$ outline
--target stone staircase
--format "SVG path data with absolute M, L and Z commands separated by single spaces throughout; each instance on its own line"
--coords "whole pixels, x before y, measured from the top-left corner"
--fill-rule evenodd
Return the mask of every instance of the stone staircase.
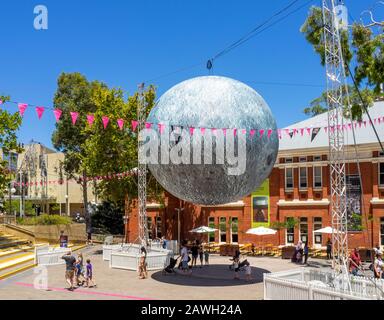
M 0 232 L 0 279 L 3 279 L 18 272 L 25 270 L 34 266 L 34 251 L 35 245 L 31 243 L 31 241 L 24 239 L 8 234 Z

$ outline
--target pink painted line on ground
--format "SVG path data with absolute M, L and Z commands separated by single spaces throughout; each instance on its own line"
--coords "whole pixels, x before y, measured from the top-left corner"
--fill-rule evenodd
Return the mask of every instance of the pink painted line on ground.
M 152 300 L 154 299 L 134 296 L 122 295 L 123 294 L 109 293 L 92 291 L 75 289 L 72 293 L 78 293 L 88 295 L 93 295 L 106 296 L 119 298 L 137 300 Z M 62 292 L 71 292 L 66 289 L 62 288 L 60 288 L 48 287 L 48 290 Z M 26 287 L 34 287 L 34 285 L 32 284 L 20 282 L 15 282 L 15 285 Z

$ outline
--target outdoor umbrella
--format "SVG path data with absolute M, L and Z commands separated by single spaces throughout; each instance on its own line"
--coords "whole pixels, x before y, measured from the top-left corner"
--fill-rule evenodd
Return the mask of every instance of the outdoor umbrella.
M 247 230 L 246 234 L 251 234 L 261 236 L 268 235 L 272 235 L 276 234 L 277 231 L 276 230 L 264 227 L 256 227 L 258 228 L 254 228 Z M 263 249 L 262 247 L 262 251 L 263 253 Z
M 217 229 L 206 226 L 201 226 L 199 227 L 191 230 L 188 232 L 195 233 L 208 233 L 217 231 Z M 209 236 L 208 238 L 208 248 L 210 243 L 209 240 Z
M 337 230 L 333 229 L 333 228 L 329 226 L 327 227 L 313 231 L 316 233 L 320 233 L 327 234 L 337 233 Z

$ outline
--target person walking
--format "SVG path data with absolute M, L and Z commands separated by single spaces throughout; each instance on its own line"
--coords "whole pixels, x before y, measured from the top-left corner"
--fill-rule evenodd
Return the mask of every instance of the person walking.
M 87 259 L 86 262 L 86 284 L 88 288 L 92 287 L 96 287 L 96 283 L 94 282 L 93 275 L 93 267 L 90 259 Z M 91 283 L 92 285 L 92 286 L 90 285 Z
M 147 264 L 146 262 L 147 252 L 145 248 L 146 247 L 141 247 L 140 253 L 139 270 L 139 278 L 142 279 L 146 279 L 147 277 Z
M 209 253 L 206 249 L 204 252 L 204 260 L 206 261 L 204 261 L 206 266 L 209 266 Z
M 362 263 L 358 248 L 354 248 L 354 249 L 350 256 L 349 261 L 349 272 L 353 274 L 355 276 L 357 275 L 360 267 L 361 267 Z
M 185 239 L 182 243 L 182 248 L 180 253 L 181 255 L 182 267 L 183 273 L 189 272 L 189 268 L 188 263 L 189 259 L 188 250 L 186 246 L 186 242 Z
M 246 281 L 250 281 L 252 279 L 251 275 L 252 271 L 251 266 L 249 262 L 247 262 L 246 266 L 245 264 L 245 269 Z
M 83 258 L 82 253 L 79 253 L 76 262 L 76 280 L 77 286 L 80 286 L 84 284 L 85 280 L 84 275 L 84 271 Z
M 378 250 L 376 254 L 376 257 L 374 263 L 374 277 L 377 279 L 381 279 L 383 278 L 383 274 L 384 264 L 382 258 L 382 251 L 380 250 Z
M 309 252 L 308 242 L 305 242 L 304 248 L 303 251 L 304 260 L 304 264 L 307 264 Z
M 326 244 L 326 246 L 327 260 L 333 259 L 332 258 L 332 243 L 329 237 Z
M 71 250 L 64 255 L 62 257 L 63 260 L 65 260 L 66 266 L 65 277 L 66 281 L 69 285 L 68 291 L 72 291 L 74 290 L 74 286 L 75 268 L 76 258 L 72 255 Z
M 191 265 L 196 267 L 196 264 L 198 256 L 198 251 L 199 249 L 196 241 L 195 241 L 191 249 L 192 257 L 192 261 Z
M 204 254 L 203 246 L 201 244 L 198 249 L 198 251 L 200 262 L 200 268 L 204 267 L 203 266 Z
M 239 274 L 238 276 L 239 270 L 239 258 L 234 258 L 233 266 L 234 268 L 234 279 L 239 279 Z

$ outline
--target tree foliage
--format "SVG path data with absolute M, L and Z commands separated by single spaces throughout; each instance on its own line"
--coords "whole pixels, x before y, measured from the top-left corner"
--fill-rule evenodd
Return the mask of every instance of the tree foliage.
M 13 150 L 18 152 L 22 151 L 17 142 L 17 131 L 21 125 L 22 121 L 20 114 L 18 112 L 11 114 L 7 111 L 0 108 L 0 147 L 4 154 Z M 12 177 L 8 169 L 7 162 L 0 158 L 0 199 L 4 199 L 4 192 L 8 187 Z M 0 100 L 4 102 L 3 103 L 9 100 L 8 96 L 0 96 Z
M 351 34 L 344 30 L 340 30 L 341 44 L 342 48 L 346 74 L 348 77 L 349 73 L 348 66 L 353 62 L 355 63 L 354 74 L 357 83 L 360 88 L 364 101 L 367 106 L 372 106 L 374 101 L 383 98 L 383 94 L 380 90 L 380 86 L 384 81 L 384 45 L 382 31 L 377 34 L 370 28 L 365 27 L 360 23 L 353 23 Z M 323 19 L 322 8 L 314 6 L 311 7 L 307 18 L 300 30 L 304 35 L 306 39 L 313 47 L 316 53 L 320 55 L 321 64 L 325 66 L 325 53 L 324 40 Z M 352 113 L 351 117 L 356 120 L 361 119 L 363 112 L 361 100 L 355 87 L 349 86 L 349 95 Z M 308 107 L 303 110 L 305 114 L 313 116 L 327 111 L 326 102 L 326 93 L 323 93 L 321 96 L 313 100 Z
M 57 91 L 55 97 L 55 107 L 63 110 L 63 120 L 58 123 L 52 138 L 55 148 L 65 153 L 65 159 L 63 165 L 63 171 L 71 177 L 77 177 L 83 188 L 90 184 L 94 186 L 98 197 L 119 207 L 123 211 L 123 206 L 125 199 L 129 202 L 137 197 L 137 178 L 136 174 L 137 162 L 137 134 L 131 130 L 131 121 L 137 118 L 137 109 L 139 101 L 138 92 L 124 99 L 124 92 L 118 88 L 109 88 L 106 84 L 96 81 L 90 82 L 82 75 L 78 73 L 62 74 L 59 78 Z M 162 189 L 152 175 L 148 174 L 147 191 L 149 198 L 161 200 Z M 153 85 L 143 91 L 147 116 L 154 105 L 156 93 Z M 131 172 L 130 176 L 102 180 L 96 183 L 92 181 L 88 183 L 80 177 L 91 176 L 110 176 L 122 172 Z M 77 111 L 80 115 L 76 126 L 72 125 L 69 111 Z M 92 127 L 88 124 L 86 118 L 86 114 L 93 114 L 95 118 Z M 108 116 L 109 122 L 106 128 L 103 127 L 102 116 Z M 117 123 L 118 118 L 124 120 L 124 127 L 121 131 Z

